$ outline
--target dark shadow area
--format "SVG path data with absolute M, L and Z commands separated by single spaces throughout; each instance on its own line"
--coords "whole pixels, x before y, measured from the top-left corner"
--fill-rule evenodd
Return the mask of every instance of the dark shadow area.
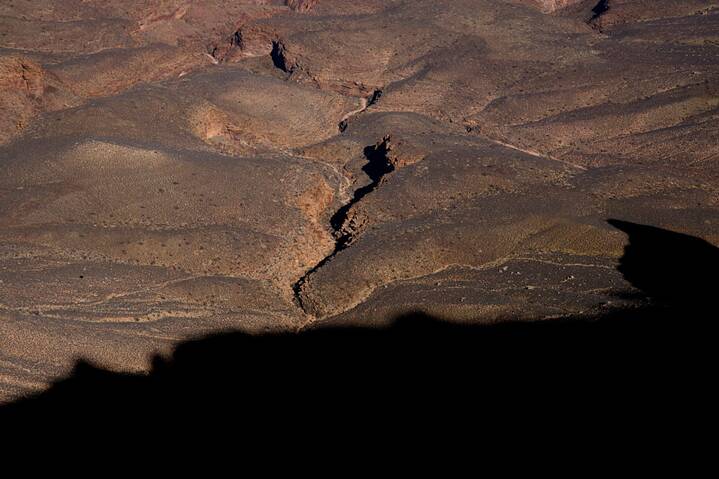
M 350 209 L 363 198 L 377 188 L 385 175 L 394 171 L 394 166 L 390 161 L 388 157 L 390 141 L 390 137 L 385 137 L 383 140 L 375 145 L 371 145 L 364 148 L 363 152 L 367 162 L 362 169 L 372 181 L 369 184 L 356 190 L 351 201 L 338 210 L 332 217 L 330 221 L 332 228 L 336 231 L 340 231 L 346 219 Z M 338 248 L 344 247 L 347 239 L 338 238 Z
M 390 137 L 386 136 L 383 140 L 375 145 L 365 147 L 364 154 L 368 161 L 368 162 L 362 169 L 371 179 L 374 184 L 379 183 L 385 175 L 393 171 L 394 167 L 389 160 L 388 155 L 390 148 Z
M 699 307 L 710 307 L 715 301 L 719 283 L 719 248 L 699 238 L 654 227 L 611 219 L 607 222 L 627 234 L 629 240 L 619 264 L 618 269 L 629 283 L 648 296 L 661 303 L 695 309 Z
M 367 107 L 369 107 L 375 105 L 381 98 L 383 94 L 383 90 L 379 89 L 375 89 L 372 94 L 369 98 L 368 100 Z
M 276 40 L 272 42 L 271 58 L 275 67 L 281 70 L 286 73 L 292 73 L 292 69 L 287 63 L 284 44 Z
M 278 433 L 277 427 L 312 432 L 322 420 L 347 433 L 379 424 L 425 424 L 429 413 L 449 422 L 460 421 L 466 412 L 493 415 L 488 400 L 518 402 L 518 412 L 537 407 L 545 394 L 563 391 L 567 408 L 600 400 L 610 403 L 626 400 L 627 393 L 653 385 L 659 395 L 669 386 L 689 395 L 698 380 L 709 385 L 707 373 L 715 355 L 711 325 L 717 314 L 705 307 L 714 306 L 715 280 L 700 279 L 701 273 L 715 274 L 719 268 L 719 249 L 700 239 L 660 229 L 611 219 L 609 223 L 630 235 L 619 269 L 632 284 L 652 299 L 649 307 L 611 312 L 602 316 L 476 326 L 446 323 L 420 313 L 404 315 L 386 329 L 352 328 L 317 328 L 294 334 L 252 335 L 230 332 L 182 343 L 169 359 L 156 358 L 150 375 L 117 374 L 80 362 L 70 376 L 37 395 L 0 408 L 0 420 L 6 429 L 12 425 L 23 428 L 34 422 L 63 423 L 68 427 L 111 430 L 170 423 L 192 428 L 209 422 L 221 428 L 224 420 L 239 419 L 243 429 L 235 434 L 258 433 L 258 441 Z
M 610 9 L 609 2 L 608 0 L 600 0 L 592 9 L 592 17 L 589 21 L 595 20 L 605 13 Z

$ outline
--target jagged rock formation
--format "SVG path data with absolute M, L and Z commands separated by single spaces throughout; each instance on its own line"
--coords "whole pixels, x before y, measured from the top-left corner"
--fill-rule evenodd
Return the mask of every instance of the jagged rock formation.
M 77 355 L 119 370 L 144 370 L 151 353 L 203 332 L 232 328 L 254 331 L 300 329 L 308 324 L 375 322 L 417 309 L 455 322 L 553 318 L 609 311 L 632 301 L 632 291 L 615 267 L 627 238 L 605 221 L 612 217 L 662 227 L 719 242 L 719 1 L 666 0 L 660 9 L 650 0 L 569 1 L 479 0 L 168 1 L 44 0 L 0 4 L 0 396 L 8 398 L 34 390 L 66 372 Z
M 60 81 L 56 76 L 49 73 L 38 63 L 26 57 L 19 55 L 0 55 L 0 110 L 2 114 L 0 118 L 0 144 L 4 143 L 17 136 L 30 122 L 33 117 L 41 111 L 67 108 L 75 105 L 77 100 Z

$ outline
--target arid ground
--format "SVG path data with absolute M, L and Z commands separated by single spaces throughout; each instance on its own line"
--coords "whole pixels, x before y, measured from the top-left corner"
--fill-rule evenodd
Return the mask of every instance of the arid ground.
M 113 371 L 147 371 L 152 353 L 169 351 L 181 341 L 218 331 L 287 332 L 322 325 L 378 325 L 412 311 L 454 322 L 488 323 L 590 317 L 636 306 L 644 300 L 617 265 L 627 243 L 627 223 L 649 225 L 719 243 L 719 0 L 176 0 L 8 0 L 0 6 L 0 403 L 41 389 L 69 372 L 78 357 Z M 667 259 L 680 252 L 666 248 Z

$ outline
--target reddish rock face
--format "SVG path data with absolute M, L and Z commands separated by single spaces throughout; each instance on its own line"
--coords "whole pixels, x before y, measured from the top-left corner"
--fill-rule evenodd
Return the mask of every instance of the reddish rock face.
M 605 220 L 612 218 L 653 225 L 719 243 L 719 0 L 610 0 L 603 8 L 593 1 L 487 0 L 39 0 L 0 4 L 0 399 L 27 393 L 66 373 L 77 356 L 120 370 L 146 370 L 149 356 L 186 338 L 216 330 L 294 331 L 312 324 L 377 323 L 409 311 L 423 311 L 451 321 L 489 322 L 591 315 L 635 305 L 637 294 L 616 267 L 627 237 Z
M 57 77 L 50 73 L 37 62 L 24 56 L 10 55 L 0 57 L 0 123 L 0 144 L 15 138 L 29 125 L 33 117 L 45 110 L 52 110 L 76 105 L 76 100 L 67 87 L 61 83 Z

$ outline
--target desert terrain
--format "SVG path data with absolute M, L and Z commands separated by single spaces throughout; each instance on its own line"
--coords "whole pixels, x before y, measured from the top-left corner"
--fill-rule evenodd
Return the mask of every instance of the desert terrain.
M 642 305 L 643 297 L 619 265 L 634 224 L 649 225 L 719 244 L 719 0 L 440 0 L 8 0 L 0 6 L 0 403 L 41 390 L 68 373 L 79 358 L 112 371 L 147 372 L 152 354 L 169 352 L 181 341 L 228 329 L 258 334 L 350 325 L 380 326 L 400 315 L 415 311 L 453 323 L 491 324 L 507 321 L 548 321 L 599 315 Z

